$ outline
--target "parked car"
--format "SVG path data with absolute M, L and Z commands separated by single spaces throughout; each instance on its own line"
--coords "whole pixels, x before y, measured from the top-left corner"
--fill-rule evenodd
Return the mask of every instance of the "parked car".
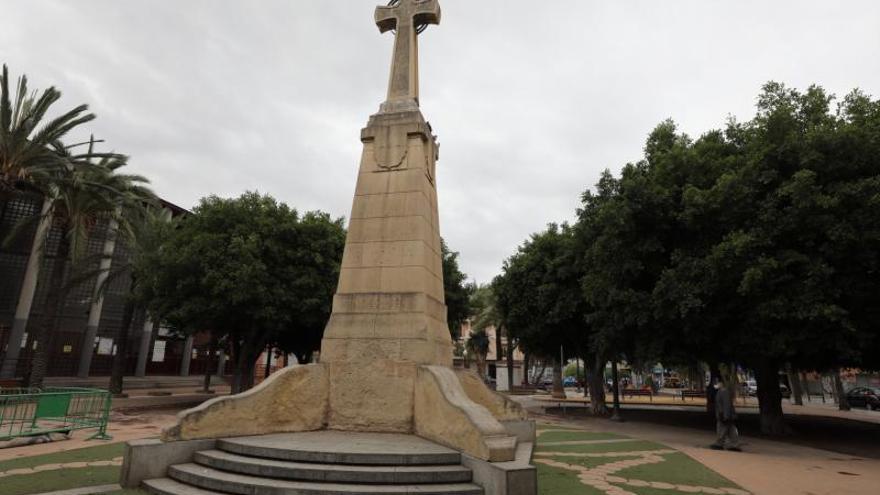
M 743 390 L 746 395 L 752 397 L 757 396 L 757 384 L 755 379 L 749 379 L 742 383 Z M 784 383 L 779 382 L 779 387 L 782 398 L 787 399 L 791 397 L 791 391 L 789 387 Z
M 743 384 L 744 390 L 748 396 L 756 396 L 757 392 L 757 387 L 756 380 L 752 379 L 747 379 Z
M 869 387 L 856 387 L 847 392 L 846 396 L 850 406 L 857 407 L 865 407 L 870 410 L 880 410 L 880 389 Z
M 563 386 L 566 387 L 576 387 L 577 385 L 577 381 L 575 377 L 573 376 L 568 376 L 564 378 L 563 382 Z

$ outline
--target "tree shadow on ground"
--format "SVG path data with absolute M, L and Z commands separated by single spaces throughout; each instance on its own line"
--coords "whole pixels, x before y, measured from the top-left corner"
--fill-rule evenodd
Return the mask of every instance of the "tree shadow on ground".
M 779 437 L 769 436 L 761 433 L 758 415 L 747 410 L 740 413 L 736 424 L 746 443 L 749 437 L 783 442 L 825 450 L 840 454 L 875 459 L 880 459 L 880 424 L 840 418 L 799 415 L 787 415 L 786 420 L 792 431 L 791 436 Z M 700 409 L 686 410 L 641 407 L 639 408 L 623 407 L 621 414 L 626 421 L 689 428 L 706 431 L 714 431 L 715 421 Z M 566 417 L 588 417 L 589 413 L 584 408 L 574 409 L 569 407 L 565 412 Z M 563 416 L 562 408 L 547 408 L 547 413 L 556 416 Z

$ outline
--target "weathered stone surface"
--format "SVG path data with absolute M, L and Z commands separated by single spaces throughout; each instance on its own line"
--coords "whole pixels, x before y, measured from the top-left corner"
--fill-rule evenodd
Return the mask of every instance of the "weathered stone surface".
M 220 450 L 253 457 L 290 461 L 347 465 L 397 466 L 426 465 L 458 465 L 461 461 L 460 452 L 413 435 L 405 434 L 321 431 L 315 432 L 277 434 L 219 440 L 217 446 Z
M 328 402 L 328 372 L 322 364 L 288 368 L 276 373 L 252 390 L 237 395 L 212 399 L 195 408 L 180 412 L 178 424 L 163 432 L 162 439 L 168 441 L 226 437 L 281 432 L 318 430 L 326 426 Z
M 311 462 L 294 462 L 244 456 L 217 450 L 197 452 L 194 458 L 195 463 L 223 471 L 254 476 L 261 476 L 270 478 L 337 483 L 391 484 L 466 483 L 471 481 L 471 471 L 459 464 L 451 465 L 394 465 L 390 466 L 376 465 L 351 465 Z
M 191 462 L 195 453 L 201 450 L 213 449 L 215 445 L 215 439 L 207 439 L 187 441 L 164 442 L 158 439 L 142 439 L 126 442 L 123 459 L 124 459 L 120 474 L 120 485 L 124 488 L 136 488 L 145 480 L 164 477 L 168 469 L 171 465 Z
M 503 395 L 497 393 L 489 389 L 478 375 L 474 371 L 465 369 L 456 369 L 455 371 L 467 396 L 473 401 L 489 410 L 492 415 L 500 421 L 504 421 L 523 420 L 527 418 L 527 414 L 520 404 Z
M 537 491 L 537 470 L 531 461 L 534 443 L 523 442 L 518 444 L 515 457 L 512 461 L 492 463 L 469 455 L 464 455 L 462 461 L 464 465 L 472 471 L 473 481 L 484 488 L 486 495 L 535 495 Z
M 424 485 L 373 485 L 311 482 L 282 480 L 257 477 L 225 472 L 194 464 L 183 464 L 169 468 L 169 476 L 178 481 L 204 489 L 244 495 L 311 494 L 409 494 L 417 493 L 427 495 L 482 495 L 483 491 L 479 486 L 467 483 Z
M 509 435 L 503 425 L 484 407 L 472 401 L 465 392 L 457 376 L 450 368 L 439 366 L 420 366 L 418 372 L 418 379 L 415 392 L 414 423 L 415 432 L 419 435 L 434 441 L 457 449 L 477 458 L 493 462 L 512 461 L 515 457 L 516 437 Z

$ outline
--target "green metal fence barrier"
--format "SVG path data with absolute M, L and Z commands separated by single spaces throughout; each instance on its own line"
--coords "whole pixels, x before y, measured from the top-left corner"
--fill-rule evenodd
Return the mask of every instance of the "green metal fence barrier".
M 56 432 L 68 433 L 74 430 L 91 429 L 99 429 L 90 439 L 111 440 L 107 432 L 111 402 L 111 394 L 106 390 L 83 388 L 58 388 L 36 389 L 18 388 L 16 389 L 0 389 L 0 442 L 18 437 L 39 435 Z

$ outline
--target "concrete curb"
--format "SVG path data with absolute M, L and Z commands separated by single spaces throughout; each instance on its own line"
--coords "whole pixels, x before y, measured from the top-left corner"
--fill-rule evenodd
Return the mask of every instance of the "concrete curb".
M 113 484 L 111 485 L 104 485 L 89 487 L 85 487 L 37 494 L 34 495 L 95 495 L 120 490 L 123 488 L 118 484 Z

